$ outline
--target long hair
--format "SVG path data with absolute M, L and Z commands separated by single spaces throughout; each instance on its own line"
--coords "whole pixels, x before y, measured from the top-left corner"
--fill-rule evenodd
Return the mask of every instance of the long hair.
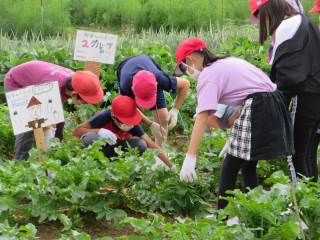
M 287 1 L 283 0 L 269 0 L 269 2 L 262 6 L 259 10 L 258 15 L 259 13 L 260 27 L 260 33 L 259 40 L 262 45 L 265 42 L 267 38 L 273 34 L 284 19 L 292 16 L 298 14 L 298 13 Z

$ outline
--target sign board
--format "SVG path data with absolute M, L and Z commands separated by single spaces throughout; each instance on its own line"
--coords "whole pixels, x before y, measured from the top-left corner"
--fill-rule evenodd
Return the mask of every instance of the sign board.
M 34 85 L 21 89 L 15 91 L 7 92 L 6 97 L 13 129 L 15 135 L 26 132 L 31 131 L 35 129 L 45 127 L 62 122 L 64 122 L 64 115 L 58 82 L 50 82 L 44 84 L 38 85 Z
M 114 64 L 115 60 L 116 47 L 117 43 L 118 36 L 116 35 L 102 33 L 94 32 L 90 32 L 81 30 L 77 30 L 76 45 L 75 43 L 74 58 L 75 60 L 84 61 L 89 61 L 107 64 Z

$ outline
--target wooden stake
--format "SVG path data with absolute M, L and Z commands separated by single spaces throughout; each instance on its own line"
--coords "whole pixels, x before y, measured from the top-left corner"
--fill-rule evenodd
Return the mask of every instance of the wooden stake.
M 34 135 L 37 148 L 38 149 L 45 151 L 47 151 L 47 148 L 44 135 L 44 129 L 42 128 L 37 128 L 32 131 L 34 131 Z
M 99 77 L 98 78 L 100 77 L 100 72 L 101 64 L 99 63 L 90 61 L 86 61 L 85 63 L 85 67 L 84 69 L 88 71 L 90 71 Z

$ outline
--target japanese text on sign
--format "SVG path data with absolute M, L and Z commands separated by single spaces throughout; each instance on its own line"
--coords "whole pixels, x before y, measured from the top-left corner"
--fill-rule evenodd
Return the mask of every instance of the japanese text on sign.
M 117 35 L 108 34 L 78 30 L 77 32 L 76 45 L 75 44 L 74 58 L 75 60 L 86 61 L 91 61 L 101 63 L 110 64 L 114 64 L 117 41 Z

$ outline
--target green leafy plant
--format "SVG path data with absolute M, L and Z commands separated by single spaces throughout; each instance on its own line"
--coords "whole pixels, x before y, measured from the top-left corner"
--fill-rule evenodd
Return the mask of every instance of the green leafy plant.
M 0 223 L 0 239 L 13 240 L 15 239 L 24 240 L 36 239 L 36 235 L 37 231 L 34 225 L 30 224 L 18 226 L 17 225 L 13 226 L 10 226 L 8 222 L 6 220 L 4 223 Z
M 0 130 L 1 128 L 0 135 L 0 140 L 1 138 L 0 145 L 0 161 L 5 159 L 12 158 L 13 149 L 14 143 L 14 138 L 9 117 L 9 113 L 7 108 L 4 104 L 0 104 Z

